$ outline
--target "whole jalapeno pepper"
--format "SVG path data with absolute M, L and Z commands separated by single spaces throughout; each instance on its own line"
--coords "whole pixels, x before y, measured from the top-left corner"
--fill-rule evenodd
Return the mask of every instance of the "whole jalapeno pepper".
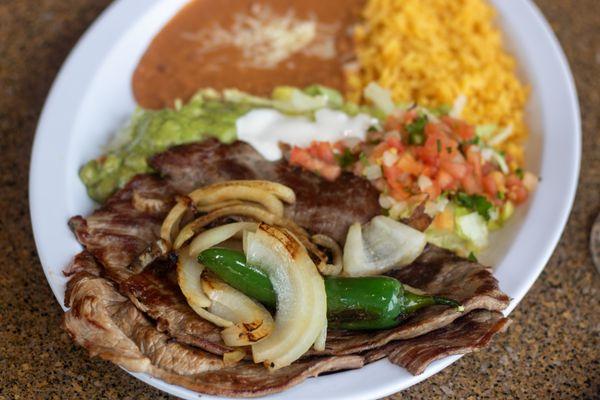
M 390 328 L 397 325 L 414 311 L 428 306 L 438 304 L 461 308 L 459 302 L 443 297 L 418 294 L 405 290 L 404 285 L 394 278 L 383 276 L 374 276 L 370 277 L 324 277 L 327 300 L 327 314 L 329 326 L 333 328 L 356 330 L 369 330 Z M 219 248 L 214 248 L 202 251 L 198 257 L 199 262 L 225 282 L 243 293 L 272 308 L 276 307 L 276 295 L 268 276 L 258 267 L 247 265 L 245 255 L 238 251 Z

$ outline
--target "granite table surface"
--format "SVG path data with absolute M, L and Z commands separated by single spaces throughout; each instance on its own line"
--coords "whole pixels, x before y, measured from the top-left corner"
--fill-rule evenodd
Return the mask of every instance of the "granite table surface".
M 61 327 L 62 310 L 51 293 L 38 259 L 30 225 L 27 184 L 30 150 L 38 117 L 54 77 L 71 48 L 89 25 L 110 2 L 105 0 L 0 0 L 0 399 L 166 399 L 171 397 L 133 378 L 116 366 L 98 359 L 90 359 L 85 351 L 73 344 Z M 574 73 L 582 109 L 583 129 L 583 159 L 577 196 L 568 224 L 560 242 L 544 271 L 528 294 L 511 315 L 514 321 L 507 334 L 502 335 L 486 350 L 466 356 L 437 375 L 390 398 L 396 399 L 445 398 L 467 399 L 492 398 L 600 398 L 600 275 L 594 268 L 588 248 L 590 227 L 600 208 L 600 16 L 598 0 L 536 0 L 561 42 Z

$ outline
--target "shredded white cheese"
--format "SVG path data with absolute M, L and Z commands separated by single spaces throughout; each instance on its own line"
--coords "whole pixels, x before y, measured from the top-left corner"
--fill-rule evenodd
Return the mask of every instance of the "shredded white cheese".
M 319 23 L 313 18 L 302 19 L 297 17 L 293 9 L 288 10 L 285 14 L 278 14 L 269 7 L 255 4 L 251 7 L 250 13 L 238 13 L 234 15 L 234 21 L 230 27 L 224 27 L 217 23 L 195 32 L 183 32 L 182 37 L 200 43 L 198 51 L 200 54 L 212 52 L 232 45 L 242 52 L 243 61 L 240 66 L 261 69 L 272 69 L 292 55 L 301 52 L 305 55 L 323 59 L 331 59 L 336 56 L 335 39 L 335 34 L 339 28 L 338 24 L 325 24 Z

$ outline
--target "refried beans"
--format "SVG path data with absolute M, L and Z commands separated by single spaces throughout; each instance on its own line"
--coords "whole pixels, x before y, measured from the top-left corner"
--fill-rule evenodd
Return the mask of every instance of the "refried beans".
M 344 90 L 344 72 L 353 62 L 352 26 L 358 21 L 364 0 L 193 0 L 182 9 L 162 30 L 153 40 L 135 70 L 132 83 L 135 98 L 141 107 L 154 109 L 173 106 L 175 99 L 187 100 L 200 88 L 211 87 L 217 89 L 235 88 L 257 95 L 269 95 L 274 87 L 284 85 L 301 87 L 313 84 L 320 84 Z

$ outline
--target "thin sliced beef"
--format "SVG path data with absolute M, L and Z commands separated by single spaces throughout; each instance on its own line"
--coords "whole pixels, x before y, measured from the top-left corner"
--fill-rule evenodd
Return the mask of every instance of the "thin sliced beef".
M 219 328 L 210 322 L 199 317 L 188 304 L 176 281 L 174 260 L 168 259 L 158 259 L 141 272 L 128 278 L 119 285 L 119 290 L 124 294 L 142 311 L 155 320 L 159 331 L 167 333 L 179 342 L 196 346 L 215 354 L 222 354 L 232 349 L 224 345 L 221 339 Z
M 68 286 L 68 305 L 72 308 L 65 314 L 64 325 L 74 341 L 86 348 L 91 354 L 113 362 L 133 372 L 144 372 L 162 380 L 200 392 L 215 395 L 241 397 L 254 397 L 279 392 L 302 382 L 307 378 L 326 372 L 358 368 L 364 364 L 388 356 L 392 362 L 407 368 L 412 374 L 419 374 L 433 361 L 452 354 L 462 354 L 477 350 L 487 345 L 495 334 L 504 330 L 509 322 L 499 313 L 482 310 L 473 312 L 457 320 L 448 326 L 417 338 L 393 342 L 360 355 L 348 356 L 314 357 L 300 360 L 288 367 L 270 373 L 262 365 L 242 362 L 234 366 L 225 366 L 221 358 L 198 349 L 180 344 L 161 332 L 125 297 L 119 294 L 108 280 L 80 270 L 70 279 Z
M 128 278 L 133 272 L 128 268 L 136 258 L 158 238 L 160 227 L 168 209 L 173 203 L 174 192 L 165 182 L 156 176 L 146 175 L 139 175 L 134 178 L 122 189 L 109 198 L 105 204 L 87 217 L 76 216 L 70 219 L 69 225 L 75 234 L 78 240 L 105 268 L 107 275 L 118 281 Z M 150 210 L 144 203 L 149 201 L 163 205 Z
M 343 244 L 349 226 L 355 222 L 365 223 L 380 213 L 378 198 L 379 192 L 366 180 L 349 173 L 343 173 L 339 178 L 332 182 L 327 181 L 314 174 L 292 166 L 284 160 L 272 162 L 265 159 L 247 143 L 237 141 L 228 145 L 221 143 L 214 138 L 202 142 L 174 147 L 151 158 L 150 165 L 163 176 L 172 187 L 182 194 L 188 193 L 196 188 L 220 181 L 243 179 L 263 179 L 278 182 L 289 186 L 296 192 L 297 200 L 294 205 L 286 207 L 286 215 L 297 223 L 311 232 L 325 234 Z
M 178 343 L 158 331 L 152 324 L 128 299 L 117 292 L 112 283 L 103 278 L 84 272 L 79 272 L 69 281 L 67 303 L 71 308 L 65 315 L 65 327 L 75 341 L 88 349 L 90 353 L 112 361 L 132 371 L 143 372 L 151 364 L 159 364 L 164 368 L 175 373 L 192 374 L 223 367 L 222 358 Z
M 484 310 L 476 310 L 458 319 L 451 324 L 427 334 L 411 339 L 391 342 L 386 345 L 370 351 L 365 354 L 365 359 L 367 363 L 386 357 L 393 363 L 405 368 L 414 375 L 421 374 L 430 363 L 451 355 L 471 353 L 485 347 L 490 343 L 495 334 L 504 332 L 510 324 L 510 320 L 504 318 L 501 313 Z
M 109 281 L 85 272 L 77 272 L 70 281 L 68 291 L 68 304 L 71 308 L 65 315 L 64 324 L 71 337 L 95 356 L 111 361 L 133 372 L 144 372 L 162 380 L 200 392 L 214 395 L 244 397 L 256 397 L 278 392 L 300 383 L 309 377 L 336 370 L 360 368 L 363 364 L 362 356 L 324 357 L 303 360 L 271 373 L 261 365 L 245 362 L 226 368 L 221 358 L 201 350 L 180 344 L 159 331 L 129 300 L 118 293 Z
M 222 343 L 218 327 L 198 316 L 189 306 L 173 278 L 167 279 L 173 269 L 173 260 L 160 259 L 140 273 L 135 273 L 129 268 L 134 260 L 157 240 L 162 221 L 173 204 L 174 191 L 159 177 L 148 175 L 139 175 L 114 195 L 99 209 L 86 218 L 78 216 L 71 219 L 70 225 L 79 241 L 87 251 L 77 256 L 65 273 L 81 270 L 84 258 L 94 257 L 104 267 L 102 273 L 120 285 L 122 291 L 143 311 L 156 320 L 160 329 L 183 343 L 192 344 L 216 354 L 221 354 L 229 349 Z
M 484 309 L 494 311 L 501 311 L 508 306 L 510 299 L 499 289 L 497 281 L 487 267 L 460 258 L 448 251 L 429 245 L 424 253 L 411 265 L 395 271 L 390 274 L 401 282 L 430 294 L 446 296 L 460 302 L 464 307 L 464 311 L 460 312 L 447 306 L 432 306 L 422 310 L 395 328 L 373 332 L 333 331 L 328 335 L 326 348 L 323 354 L 352 354 L 382 346 L 394 340 L 414 338 L 440 328 L 449 324 L 456 319 L 476 309 Z

